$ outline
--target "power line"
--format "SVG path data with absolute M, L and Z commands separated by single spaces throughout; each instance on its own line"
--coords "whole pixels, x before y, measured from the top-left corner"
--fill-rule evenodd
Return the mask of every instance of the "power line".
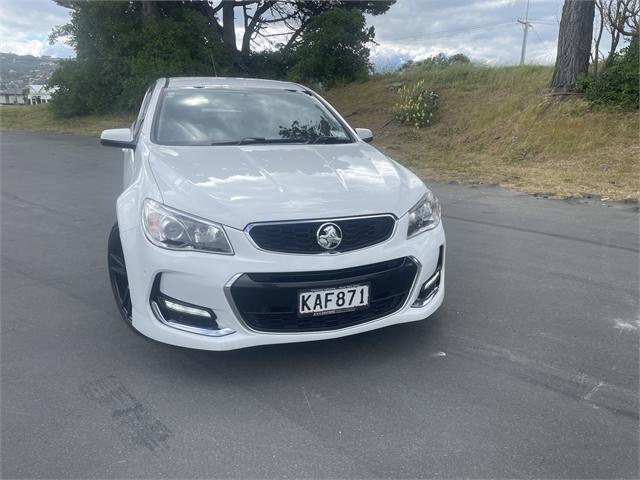
M 541 24 L 545 24 L 558 25 L 558 23 L 556 20 L 548 19 L 529 19 L 529 23 L 530 22 Z
M 541 43 L 543 47 L 547 52 L 550 58 L 553 58 L 553 52 L 551 52 L 545 44 L 545 42 L 534 27 L 532 26 L 531 28 L 533 32 L 534 32 Z
M 413 35 L 413 36 L 394 39 L 394 41 L 403 41 L 421 39 L 430 39 L 451 36 L 483 30 L 489 30 L 495 28 L 513 24 L 514 23 L 511 21 L 487 25 L 481 25 L 468 27 L 464 29 L 449 30 L 433 31 L 426 35 Z

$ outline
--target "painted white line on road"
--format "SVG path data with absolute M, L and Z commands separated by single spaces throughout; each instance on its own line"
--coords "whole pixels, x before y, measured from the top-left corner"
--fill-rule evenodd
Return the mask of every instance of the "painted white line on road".
M 628 322 L 621 319 L 614 319 L 614 328 L 618 329 L 621 332 L 626 331 L 628 332 L 637 331 L 640 325 L 640 321 L 637 320 L 632 322 Z

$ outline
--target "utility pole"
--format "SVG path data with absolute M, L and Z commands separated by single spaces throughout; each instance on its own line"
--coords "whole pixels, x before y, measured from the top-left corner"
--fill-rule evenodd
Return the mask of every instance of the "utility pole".
M 524 22 L 518 18 L 517 22 L 522 24 L 524 32 L 523 35 L 523 41 L 522 45 L 521 54 L 520 65 L 523 65 L 525 63 L 526 49 L 527 45 L 528 33 L 529 28 L 531 28 L 531 24 L 528 20 L 529 4 L 531 0 L 527 0 L 525 16 Z

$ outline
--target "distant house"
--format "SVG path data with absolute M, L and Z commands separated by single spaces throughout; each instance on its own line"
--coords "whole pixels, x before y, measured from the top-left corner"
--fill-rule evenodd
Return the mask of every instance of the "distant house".
M 51 99 L 51 95 L 56 90 L 52 89 L 47 89 L 45 85 L 33 84 L 35 85 L 29 85 L 28 90 L 26 103 L 31 104 L 37 104 L 48 103 Z
M 23 105 L 46 104 L 50 101 L 55 89 L 47 89 L 45 85 L 34 84 L 24 88 L 13 87 L 0 91 L 0 104 L 14 105 L 18 104 Z
M 23 91 L 23 89 L 19 88 L 8 88 L 10 89 L 0 90 L 0 104 L 11 105 L 20 104 L 24 104 L 28 103 L 27 99 L 27 95 Z

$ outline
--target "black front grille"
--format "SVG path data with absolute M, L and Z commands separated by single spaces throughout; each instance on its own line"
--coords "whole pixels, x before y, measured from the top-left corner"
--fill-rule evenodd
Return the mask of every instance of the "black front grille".
M 329 221 L 325 220 L 301 222 L 253 224 L 250 228 L 249 233 L 256 245 L 264 250 L 287 253 L 294 253 L 311 254 L 328 252 L 317 243 L 317 232 L 324 223 L 334 223 L 339 226 L 342 232 L 342 240 L 339 246 L 331 251 L 338 252 L 348 252 L 380 243 L 390 238 L 394 230 L 395 220 L 391 215 L 345 219 L 340 219 Z
M 406 257 L 381 263 L 341 270 L 310 272 L 282 273 L 247 273 L 239 277 L 231 287 L 231 295 L 238 311 L 244 322 L 253 330 L 265 332 L 307 332 L 335 330 L 371 321 L 388 315 L 400 309 L 406 301 L 414 281 L 418 267 L 412 259 Z M 298 292 L 305 290 L 336 288 L 366 283 L 370 283 L 370 304 L 369 309 L 316 316 L 299 317 L 297 310 Z

